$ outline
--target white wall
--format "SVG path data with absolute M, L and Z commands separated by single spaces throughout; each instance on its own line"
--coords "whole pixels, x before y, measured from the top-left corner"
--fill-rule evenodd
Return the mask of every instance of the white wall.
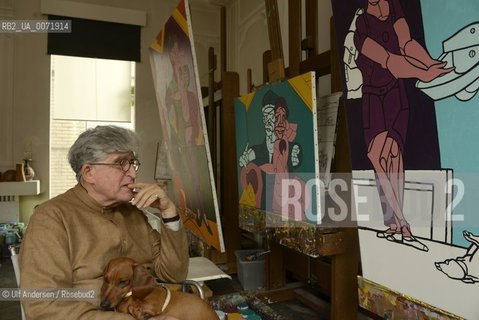
M 36 170 L 36 179 L 42 180 L 41 190 L 43 194 L 37 197 L 21 197 L 20 210 L 23 218 L 31 212 L 34 205 L 46 197 L 45 193 L 48 188 L 48 164 L 49 142 L 49 71 L 50 67 L 46 44 L 47 34 L 20 34 L 9 34 L 13 48 L 13 55 L 1 57 L 13 65 L 12 77 L 3 80 L 12 82 L 12 86 L 8 87 L 12 95 L 11 106 L 5 106 L 8 115 L 9 107 L 11 111 L 12 130 L 1 138 L 2 143 L 11 144 L 12 148 L 6 153 L 2 163 L 2 171 L 14 168 L 16 162 L 21 162 L 25 149 L 31 148 L 33 159 L 32 167 Z M 12 14 L 10 18 L 19 19 L 41 19 L 39 12 L 40 5 L 38 0 L 22 0 L 20 1 L 3 1 L 3 5 L 7 5 Z M 2 87 L 6 85 L 2 80 Z

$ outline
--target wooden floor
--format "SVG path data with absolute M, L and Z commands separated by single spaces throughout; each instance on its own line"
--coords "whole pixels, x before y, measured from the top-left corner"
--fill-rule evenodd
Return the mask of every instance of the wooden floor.
M 305 304 L 295 299 L 273 303 L 269 305 L 273 310 L 287 319 L 298 320 L 325 320 L 329 319 L 329 303 L 325 300 L 317 299 L 322 302 L 320 308 L 314 310 Z M 207 282 L 208 287 L 212 290 L 214 295 L 219 295 L 237 292 L 242 290 L 241 285 L 234 275 L 232 280 L 226 279 L 221 279 Z M 0 272 L 0 288 L 14 288 L 17 286 L 14 275 L 13 267 L 10 258 L 3 258 L 0 262 L 1 263 Z M 0 301 L 0 320 L 21 320 L 20 302 L 16 301 Z M 358 313 L 357 319 L 364 320 L 374 319 L 362 313 Z

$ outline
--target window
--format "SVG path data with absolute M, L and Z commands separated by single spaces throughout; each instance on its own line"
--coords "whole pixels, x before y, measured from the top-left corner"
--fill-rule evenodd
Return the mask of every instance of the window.
M 50 165 L 50 197 L 54 197 L 70 188 L 76 184 L 75 176 L 68 162 L 67 156 L 69 148 L 81 132 L 90 127 L 107 124 L 113 124 L 134 129 L 134 114 L 135 62 L 125 61 L 67 56 L 51 55 L 51 88 Z

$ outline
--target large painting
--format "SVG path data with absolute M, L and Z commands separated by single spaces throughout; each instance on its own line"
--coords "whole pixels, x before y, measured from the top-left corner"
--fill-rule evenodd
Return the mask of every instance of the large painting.
M 461 1 L 460 5 L 454 5 L 448 0 L 342 0 L 332 2 L 345 94 L 355 192 L 355 207 L 358 217 L 363 277 L 410 298 L 468 319 L 479 319 L 479 305 L 474 302 L 479 293 L 479 236 L 477 208 L 477 189 L 478 132 L 474 128 L 479 111 L 475 105 L 478 101 L 475 95 L 479 88 L 478 55 L 479 4 L 473 0 Z
M 266 214 L 279 217 L 279 221 L 298 221 L 315 220 L 317 210 L 314 191 L 307 187 L 307 182 L 319 178 L 319 165 L 317 161 L 318 145 L 316 110 L 315 80 L 314 73 L 307 73 L 286 81 L 262 87 L 235 100 L 236 143 L 238 159 L 237 173 L 238 175 L 240 207 L 240 226 L 248 230 L 245 224 L 249 218 L 253 226 L 263 219 L 263 228 L 274 220 L 266 220 Z
M 342 93 L 337 93 L 320 97 L 316 97 L 316 78 L 312 71 L 282 82 L 265 85 L 235 100 L 236 142 L 238 159 L 237 164 L 239 203 L 239 228 L 258 234 L 267 230 L 274 240 L 284 246 L 312 257 L 320 256 L 324 246 L 320 239 L 320 233 L 331 226 L 335 227 L 328 213 L 334 208 L 325 208 L 330 199 L 326 194 L 331 185 L 337 186 L 337 179 L 333 179 L 331 172 L 336 136 L 337 115 Z
M 184 225 L 196 236 L 223 253 L 224 247 L 222 232 L 212 168 L 203 108 L 198 73 L 188 0 L 181 0 L 150 46 L 150 58 L 156 94 L 165 149 L 167 155 L 176 203 L 181 214 Z

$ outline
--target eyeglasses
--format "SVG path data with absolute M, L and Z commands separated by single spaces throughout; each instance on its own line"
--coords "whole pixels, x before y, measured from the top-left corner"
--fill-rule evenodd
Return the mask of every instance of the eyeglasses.
M 131 166 L 133 166 L 134 170 L 137 172 L 141 164 L 138 159 L 134 159 L 130 160 L 126 159 L 122 159 L 117 162 L 113 163 L 106 163 L 92 162 L 88 164 L 93 165 L 110 165 L 114 166 L 116 165 L 120 167 L 123 172 L 128 172 Z

